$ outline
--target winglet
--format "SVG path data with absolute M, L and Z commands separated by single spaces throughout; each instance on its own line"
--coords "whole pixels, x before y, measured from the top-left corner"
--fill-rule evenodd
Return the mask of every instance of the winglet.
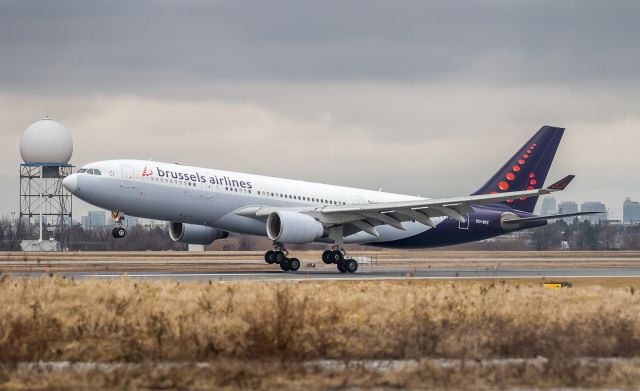
M 547 187 L 548 190 L 557 191 L 561 191 L 565 189 L 575 177 L 575 175 L 569 175 Z

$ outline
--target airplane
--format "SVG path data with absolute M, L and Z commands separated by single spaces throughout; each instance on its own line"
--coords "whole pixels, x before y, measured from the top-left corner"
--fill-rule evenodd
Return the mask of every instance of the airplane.
M 123 238 L 127 231 L 122 227 L 123 213 L 131 216 L 168 221 L 170 239 L 178 242 L 207 245 L 232 233 L 266 236 L 273 242 L 273 249 L 266 251 L 264 258 L 268 264 L 278 264 L 283 271 L 298 271 L 301 260 L 289 256 L 286 244 L 325 243 L 330 247 L 322 253 L 323 263 L 336 265 L 340 273 L 355 273 L 359 263 L 347 255 L 344 244 L 360 244 L 389 248 L 425 248 L 458 244 L 487 239 L 511 232 L 545 225 L 551 219 L 588 214 L 588 212 L 538 216 L 533 213 L 538 197 L 565 189 L 574 177 L 570 175 L 547 187 L 543 186 L 565 129 L 544 125 L 482 186 L 470 195 L 436 199 L 228 171 L 142 160 L 109 160 L 87 164 L 63 180 L 63 186 L 75 196 L 91 204 L 111 211 L 116 225 L 112 232 L 114 238 Z

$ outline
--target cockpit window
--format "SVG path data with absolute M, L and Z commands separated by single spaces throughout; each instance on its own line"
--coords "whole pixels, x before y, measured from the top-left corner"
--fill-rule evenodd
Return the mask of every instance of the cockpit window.
M 82 174 L 80 173 L 85 173 L 91 175 L 102 175 L 100 170 L 98 169 L 94 169 L 88 168 L 90 169 L 86 169 L 82 168 L 84 169 L 79 169 L 77 173 Z

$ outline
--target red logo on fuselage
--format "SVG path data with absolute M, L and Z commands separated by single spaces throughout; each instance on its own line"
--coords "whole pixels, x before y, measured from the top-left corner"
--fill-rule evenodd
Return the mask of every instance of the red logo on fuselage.
M 143 170 L 141 175 L 144 177 L 148 177 L 153 175 L 153 172 L 147 167 L 146 166 Z

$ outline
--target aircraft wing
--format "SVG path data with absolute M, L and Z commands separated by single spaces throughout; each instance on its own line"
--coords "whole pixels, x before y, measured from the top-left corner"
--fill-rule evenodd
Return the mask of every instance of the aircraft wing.
M 448 217 L 463 223 L 465 222 L 464 214 L 473 213 L 473 205 L 489 204 L 529 197 L 535 197 L 563 190 L 575 176 L 570 175 L 546 188 L 521 191 L 437 199 L 423 199 L 407 201 L 325 206 L 319 207 L 302 207 L 282 208 L 267 206 L 263 207 L 257 206 L 244 208 L 235 212 L 237 214 L 260 219 L 265 219 L 273 212 L 283 210 L 294 211 L 311 215 L 327 227 L 342 225 L 353 227 L 347 232 L 352 233 L 363 231 L 375 236 L 379 236 L 374 226 L 386 224 L 404 230 L 400 222 L 413 220 L 431 227 L 435 227 L 432 217 Z

